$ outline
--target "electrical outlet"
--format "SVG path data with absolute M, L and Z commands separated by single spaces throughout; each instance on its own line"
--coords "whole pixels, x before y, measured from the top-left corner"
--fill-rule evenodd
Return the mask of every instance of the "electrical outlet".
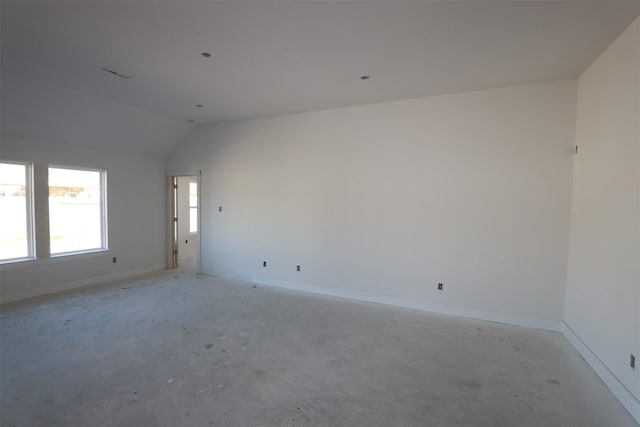
M 267 262 L 265 261 L 263 261 L 263 267 L 267 267 Z
M 630 357 L 630 367 L 633 369 L 635 369 L 635 355 L 631 354 Z
M 219 206 L 219 212 L 222 212 L 222 206 Z
M 297 265 L 297 271 L 301 271 L 301 269 L 300 265 Z
M 116 263 L 117 262 L 117 258 L 115 257 L 113 257 L 112 260 L 113 263 Z
M 443 285 L 442 283 L 438 283 L 437 288 L 438 290 L 442 291 L 443 289 Z

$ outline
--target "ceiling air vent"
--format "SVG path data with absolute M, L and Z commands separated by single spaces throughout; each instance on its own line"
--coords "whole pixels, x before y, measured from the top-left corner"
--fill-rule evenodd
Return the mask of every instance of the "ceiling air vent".
M 115 70 L 111 67 L 109 66 L 107 66 L 100 69 L 102 70 L 113 75 L 126 79 L 128 79 L 134 77 L 134 75 L 129 75 Z

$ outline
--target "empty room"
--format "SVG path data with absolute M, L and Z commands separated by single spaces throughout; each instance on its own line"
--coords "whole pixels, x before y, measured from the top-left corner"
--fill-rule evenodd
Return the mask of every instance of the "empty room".
M 505 0 L 9 1 L 0 1 L 0 426 L 636 426 L 640 424 L 640 145 L 640 0 Z

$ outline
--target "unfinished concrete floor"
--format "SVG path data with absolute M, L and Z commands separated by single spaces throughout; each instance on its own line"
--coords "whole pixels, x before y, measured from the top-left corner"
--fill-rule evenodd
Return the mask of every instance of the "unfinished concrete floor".
M 167 273 L 4 307 L 1 316 L 1 425 L 6 426 L 306 426 L 630 426 L 636 423 L 560 334 L 295 292 L 208 277 Z

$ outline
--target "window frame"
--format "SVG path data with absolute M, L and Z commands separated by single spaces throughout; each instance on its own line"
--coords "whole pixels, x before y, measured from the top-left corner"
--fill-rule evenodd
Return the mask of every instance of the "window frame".
M 100 196 L 101 246 L 96 248 L 92 248 L 53 253 L 51 251 L 51 241 L 50 230 L 47 237 L 49 250 L 49 258 L 56 258 L 74 255 L 91 253 L 109 251 L 108 238 L 107 196 L 107 169 L 73 166 L 69 166 L 57 164 L 47 164 L 47 177 L 50 169 L 62 169 L 92 172 L 98 172 L 100 177 Z M 49 191 L 50 184 L 47 182 L 47 191 Z M 50 222 L 50 211 L 47 218 Z
M 0 159 L 0 163 L 25 166 L 25 203 L 27 250 L 27 256 L 16 257 L 14 258 L 0 259 L 0 264 L 6 264 L 27 261 L 36 259 L 35 244 L 35 222 L 34 199 L 34 193 L 33 186 L 34 180 L 33 171 L 34 167 L 32 162 L 19 161 L 3 159 Z

